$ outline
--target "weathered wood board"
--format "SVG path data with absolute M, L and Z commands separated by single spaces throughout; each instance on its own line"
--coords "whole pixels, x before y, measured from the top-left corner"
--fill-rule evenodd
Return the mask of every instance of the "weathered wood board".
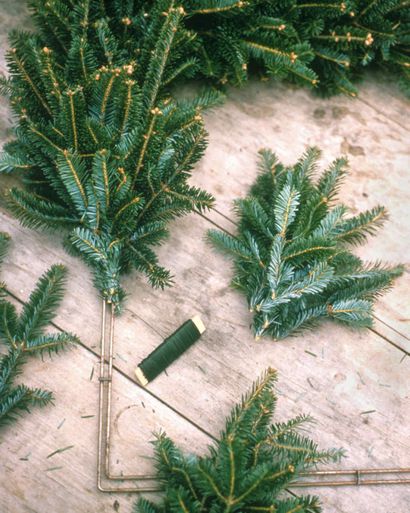
M 243 89 L 230 91 L 226 104 L 206 116 L 210 145 L 192 180 L 215 194 L 217 199 L 216 210 L 205 217 L 193 216 L 173 223 L 170 240 L 159 251 L 161 262 L 175 273 L 176 286 L 163 292 L 152 290 L 141 277 L 133 274 L 123 281 L 130 295 L 124 313 L 116 323 L 113 409 L 112 472 L 134 473 L 152 466 L 151 432 L 163 428 L 184 448 L 201 452 L 222 427 L 225 415 L 268 364 L 279 370 L 279 392 L 278 419 L 309 411 L 318 421 L 312 432 L 322 446 L 345 446 L 349 455 L 340 468 L 410 466 L 409 391 L 409 358 L 404 356 L 410 349 L 409 271 L 398 281 L 397 286 L 377 303 L 375 330 L 356 332 L 328 323 L 316 332 L 281 342 L 253 342 L 244 298 L 229 288 L 230 263 L 203 240 L 213 222 L 232 232 L 235 228 L 231 207 L 233 198 L 245 195 L 256 174 L 256 151 L 265 146 L 273 148 L 287 165 L 296 160 L 308 144 L 322 147 L 324 165 L 342 153 L 349 154 L 352 171 L 342 190 L 342 199 L 355 212 L 383 202 L 392 216 L 382 231 L 359 251 L 362 257 L 408 263 L 408 242 L 404 234 L 409 231 L 408 132 L 406 128 L 408 105 L 395 87 L 378 77 L 370 77 L 361 87 L 363 99 L 353 100 L 341 97 L 324 100 L 302 91 L 279 85 L 253 82 Z M 67 294 L 56 318 L 56 327 L 77 332 L 84 343 L 72 352 L 45 361 L 33 360 L 29 365 L 31 384 L 54 389 L 57 406 L 34 412 L 3 433 L 0 443 L 0 513 L 44 512 L 129 512 L 135 497 L 127 494 L 101 494 L 96 487 L 97 416 L 100 303 L 85 265 L 64 253 L 57 235 L 35 233 L 20 226 L 6 210 L 0 198 L 0 229 L 12 235 L 12 247 L 1 276 L 16 299 L 25 301 L 40 274 L 55 262 L 64 262 L 71 272 Z M 144 391 L 135 383 L 133 367 L 167 335 L 194 313 L 200 313 L 208 328 L 201 340 Z M 322 497 L 325 512 L 352 513 L 364 511 L 406 513 L 410 500 L 410 487 L 379 487 L 312 490 Z M 0 0 L 0 43 L 4 51 L 4 33 L 24 20 L 23 1 L 10 4 Z M 3 142 L 10 132 L 6 106 L 3 101 L 0 138 Z M 0 177 L 0 197 L 12 180 Z M 47 458 L 54 450 L 73 445 L 70 449 Z

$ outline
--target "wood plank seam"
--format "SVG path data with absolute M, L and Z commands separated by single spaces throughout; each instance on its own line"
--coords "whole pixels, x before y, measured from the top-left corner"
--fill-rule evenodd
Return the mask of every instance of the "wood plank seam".
M 407 131 L 409 131 L 409 127 L 407 127 L 399 121 L 398 121 L 393 118 L 389 117 L 382 111 L 376 107 L 374 106 L 369 102 L 358 96 L 357 100 L 373 110 L 379 115 L 386 119 L 387 121 L 395 123 L 398 126 L 403 129 Z

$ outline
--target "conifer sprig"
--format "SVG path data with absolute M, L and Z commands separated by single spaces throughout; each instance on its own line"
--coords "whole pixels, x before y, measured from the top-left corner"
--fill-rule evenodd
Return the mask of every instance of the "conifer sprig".
M 256 69 L 266 75 L 292 81 L 303 86 L 317 88 L 328 94 L 343 93 L 355 96 L 357 91 L 353 83 L 368 65 L 374 64 L 398 76 L 405 90 L 409 93 L 409 36 L 410 9 L 408 3 L 401 0 L 360 0 L 307 2 L 303 0 L 283 0 L 279 2 L 268 0 L 239 1 L 235 0 L 183 0 L 178 3 L 185 11 L 184 25 L 188 32 L 188 37 L 178 45 L 178 57 L 182 55 L 186 58 L 170 75 L 171 81 L 178 77 L 202 76 L 220 83 L 241 84 L 247 80 L 249 72 Z M 158 20 L 163 14 L 162 2 L 110 0 L 91 2 L 87 0 L 60 0 L 46 3 L 40 0 L 32 0 L 31 4 L 42 32 L 53 32 L 55 46 L 59 51 L 68 46 L 73 35 L 69 27 L 82 21 L 82 31 L 98 43 L 98 34 L 108 35 L 111 55 L 117 55 L 120 50 L 133 56 L 140 53 L 141 43 L 150 27 L 148 20 Z
M 372 235 L 387 217 L 384 207 L 377 207 L 352 217 L 347 216 L 347 206 L 334 204 L 341 182 L 346 171 L 346 159 L 338 159 L 314 182 L 312 177 L 320 154 L 316 148 L 310 148 L 294 167 L 285 168 L 269 150 L 261 150 L 259 167 L 261 171 L 247 198 L 235 201 L 235 209 L 239 219 L 238 236 L 214 230 L 209 231 L 209 236 L 214 245 L 229 254 L 234 262 L 234 277 L 231 284 L 246 295 L 250 310 L 253 314 L 253 329 L 256 339 L 264 335 L 280 339 L 315 325 L 320 319 L 329 318 L 352 326 L 363 327 L 371 326 L 373 304 L 376 297 L 392 286 L 392 281 L 404 271 L 401 266 L 389 267 L 379 263 L 367 265 L 351 252 L 350 245 L 363 243 L 368 235 Z
M 37 388 L 32 388 L 24 384 L 14 384 L 16 377 L 22 374 L 23 367 L 29 356 L 35 354 L 43 355 L 44 353 L 53 354 L 66 349 L 79 341 L 75 335 L 65 332 L 54 334 L 44 334 L 44 329 L 52 320 L 61 301 L 66 272 L 65 268 L 60 265 L 55 265 L 42 276 L 19 316 L 13 304 L 5 299 L 4 293 L 0 299 L 0 341 L 7 351 L 0 356 L 0 427 L 14 421 L 25 411 L 30 411 L 31 406 L 43 406 L 53 401 L 53 396 L 51 392 Z M 4 257 L 7 251 L 9 240 L 7 234 L 0 234 L 0 258 Z
M 160 434 L 155 442 L 157 472 L 159 480 L 165 486 L 165 497 L 158 506 L 142 498 L 135 505 L 134 513 L 178 513 L 182 512 L 203 513 L 229 513 L 249 511 L 317 513 L 321 511 L 319 499 L 313 496 L 301 496 L 286 498 L 284 491 L 299 475 L 317 464 L 339 461 L 343 454 L 342 450 L 322 450 L 302 432 L 304 425 L 311 420 L 308 416 L 299 416 L 286 422 L 271 423 L 276 404 L 273 388 L 276 381 L 276 372 L 269 368 L 227 418 L 225 429 L 206 455 L 198 457 L 184 455 L 165 434 Z
M 179 103 L 170 96 L 167 86 L 177 67 L 187 61 L 179 55 L 181 46 L 188 36 L 181 24 L 184 12 L 170 0 L 163 0 L 157 4 L 162 10 L 155 19 L 144 20 L 144 38 L 139 40 L 139 52 L 131 57 L 111 33 L 105 20 L 92 18 L 89 2 L 78 2 L 73 11 L 76 22 L 68 23 L 64 7 L 56 2 L 44 4 L 45 11 L 52 8 L 54 19 L 36 13 L 48 29 L 41 35 L 14 33 L 11 37 L 12 48 L 8 55 L 11 103 L 19 119 L 15 141 L 8 144 L 0 162 L 0 172 L 21 171 L 28 189 L 11 189 L 8 198 L 8 206 L 24 225 L 34 228 L 53 229 L 66 233 L 66 247 L 83 258 L 92 270 L 97 288 L 107 300 L 119 306 L 124 295 L 119 276 L 133 268 L 145 273 L 153 286 L 164 287 L 171 282 L 170 272 L 160 266 L 153 248 L 165 239 L 169 221 L 192 211 L 203 211 L 212 205 L 213 197 L 204 191 L 188 185 L 191 170 L 206 148 L 206 133 L 202 118 L 202 110 L 219 102 L 222 95 L 209 89 L 192 101 L 185 100 Z

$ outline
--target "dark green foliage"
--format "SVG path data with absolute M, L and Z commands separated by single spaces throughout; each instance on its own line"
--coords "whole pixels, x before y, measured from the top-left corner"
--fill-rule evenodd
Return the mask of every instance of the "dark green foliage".
M 310 417 L 301 415 L 287 422 L 273 423 L 271 418 L 276 406 L 276 398 L 273 394 L 273 387 L 276 380 L 276 372 L 269 369 L 233 410 L 219 439 L 211 446 L 207 455 L 201 457 L 185 456 L 164 433 L 159 435 L 155 443 L 158 476 L 165 489 L 165 497 L 160 505 L 155 505 L 142 498 L 135 505 L 134 513 L 248 513 L 260 511 L 280 513 L 315 513 L 321 511 L 318 498 L 311 496 L 286 497 L 285 490 L 301 473 L 317 465 L 339 460 L 344 452 L 340 450 L 320 450 L 316 444 L 300 432 L 305 424 L 312 421 Z
M 184 24 L 189 32 L 187 38 L 179 43 L 175 58 L 185 55 L 185 60 L 174 67 L 168 78 L 201 76 L 223 83 L 241 84 L 247 79 L 249 71 L 256 69 L 269 76 L 289 80 L 301 85 L 316 87 L 327 94 L 342 93 L 356 95 L 356 90 L 352 81 L 358 77 L 366 66 L 373 63 L 399 78 L 405 90 L 409 91 L 409 46 L 410 5 L 402 0 L 322 0 L 315 2 L 300 0 L 243 0 L 181 0 L 177 5 L 182 5 L 186 13 Z M 145 0 L 124 1 L 120 0 L 62 0 L 45 3 L 41 0 L 32 0 L 31 4 L 43 31 L 54 33 L 54 44 L 60 51 L 69 45 L 71 37 L 70 27 L 78 23 L 78 13 L 86 6 L 90 6 L 87 28 L 95 41 L 108 34 L 109 51 L 114 55 L 124 51 L 130 56 L 146 57 L 140 43 L 151 28 L 150 19 L 157 25 L 163 11 L 162 3 Z
M 62 265 L 55 265 L 42 276 L 19 316 L 14 305 L 5 299 L 4 293 L 0 300 L 0 341 L 5 347 L 7 351 L 0 356 L 0 427 L 15 421 L 23 411 L 29 411 L 30 406 L 43 406 L 53 401 L 52 392 L 36 388 L 31 388 L 24 384 L 14 384 L 16 377 L 22 374 L 22 368 L 28 357 L 33 354 L 56 353 L 79 341 L 77 337 L 69 333 L 44 334 L 44 329 L 51 321 L 62 297 L 66 271 Z M 5 255 L 8 245 L 8 236 L 0 233 L 0 259 Z
M 218 93 L 208 91 L 191 101 L 176 102 L 167 92 L 167 83 L 185 61 L 178 50 L 189 35 L 181 26 L 182 10 L 173 6 L 173 2 L 164 0 L 156 4 L 164 13 L 144 22 L 144 39 L 140 39 L 138 57 L 129 54 L 117 41 L 104 19 L 91 21 L 90 2 L 74 2 L 75 8 L 65 8 L 62 2 L 47 2 L 36 14 L 44 29 L 42 34 L 31 36 L 17 32 L 11 36 L 12 49 L 7 56 L 11 75 L 7 88 L 15 113 L 20 117 L 15 140 L 7 145 L 0 163 L 1 171 L 22 170 L 27 190 L 13 189 L 7 198 L 10 209 L 26 226 L 59 230 L 66 234 L 66 247 L 83 258 L 93 271 L 96 285 L 106 299 L 118 306 L 124 294 L 120 286 L 120 275 L 134 268 L 145 273 L 153 286 L 163 287 L 171 282 L 170 272 L 159 265 L 153 247 L 161 243 L 167 235 L 167 225 L 170 220 L 194 210 L 201 211 L 210 207 L 213 200 L 211 195 L 187 184 L 191 170 L 206 148 L 206 134 L 201 115 L 202 109 L 221 100 Z M 41 13 L 45 10 L 55 13 L 51 19 Z
M 232 284 L 246 295 L 250 311 L 254 312 L 253 330 L 257 338 L 265 334 L 278 340 L 313 325 L 321 318 L 329 318 L 352 326 L 363 327 L 372 325 L 372 306 L 376 297 L 391 286 L 393 280 L 402 273 L 402 266 L 390 268 L 379 263 L 373 265 L 365 264 L 351 252 L 350 245 L 363 243 L 368 235 L 373 234 L 387 216 L 384 207 L 377 207 L 353 217 L 347 217 L 348 208 L 343 205 L 333 205 L 345 171 L 347 161 L 339 158 L 322 174 L 315 184 L 312 179 L 320 153 L 317 149 L 311 147 L 295 166 L 287 168 L 278 162 L 276 156 L 266 149 L 260 152 L 260 173 L 247 198 L 236 201 L 235 206 L 239 219 L 238 236 L 234 237 L 226 233 L 213 230 L 209 232 L 210 238 L 215 245 L 229 254 L 234 260 L 234 276 Z
M 7 253 L 9 242 L 9 238 L 8 234 L 7 234 L 0 232 L 0 265 L 1 265 Z M 0 301 L 5 295 L 5 284 L 2 282 L 0 282 Z

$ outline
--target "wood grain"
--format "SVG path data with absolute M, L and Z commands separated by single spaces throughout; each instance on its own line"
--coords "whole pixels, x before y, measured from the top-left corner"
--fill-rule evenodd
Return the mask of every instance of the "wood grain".
M 216 195 L 216 209 L 205 217 L 193 216 L 172 223 L 170 240 L 159 250 L 160 262 L 173 270 L 176 286 L 163 292 L 151 289 L 140 275 L 132 274 L 123 280 L 129 295 L 123 315 L 117 319 L 115 348 L 112 469 L 116 473 L 133 473 L 152 466 L 152 432 L 163 428 L 185 449 L 202 453 L 223 426 L 225 416 L 257 376 L 269 365 L 279 370 L 277 419 L 284 419 L 302 412 L 310 413 L 318 420 L 311 432 L 322 446 L 344 446 L 349 454 L 340 468 L 409 466 L 409 357 L 409 273 L 397 281 L 397 286 L 377 303 L 375 331 L 356 332 L 327 322 L 318 331 L 280 342 L 254 342 L 249 329 L 250 318 L 243 297 L 229 288 L 230 263 L 204 241 L 206 231 L 214 223 L 234 233 L 236 225 L 231 209 L 233 198 L 245 195 L 256 174 L 256 151 L 263 146 L 271 147 L 285 163 L 292 164 L 309 144 L 323 148 L 323 166 L 342 153 L 348 154 L 353 168 L 340 197 L 355 213 L 381 202 L 389 208 L 390 218 L 384 229 L 357 252 L 366 259 L 408 263 L 409 192 L 408 173 L 408 104 L 395 87 L 381 75 L 364 80 L 358 101 L 340 97 L 324 100 L 284 85 L 253 82 L 243 89 L 229 91 L 225 105 L 206 116 L 210 145 L 192 180 Z M 58 235 L 33 232 L 20 226 L 6 210 L 0 198 L 0 229 L 12 235 L 12 246 L 1 273 L 13 297 L 25 302 L 39 275 L 57 261 L 69 267 L 70 279 L 67 293 L 55 321 L 55 328 L 78 332 L 83 344 L 77 350 L 45 362 L 33 360 L 29 365 L 30 383 L 55 390 L 57 405 L 24 417 L 16 426 L 1 433 L 0 462 L 5 478 L 0 479 L 0 509 L 1 513 L 45 512 L 129 512 L 135 497 L 124 494 L 104 494 L 97 492 L 95 481 L 98 383 L 96 365 L 99 343 L 100 303 L 86 266 L 63 252 Z M 162 339 L 195 313 L 200 313 L 208 328 L 201 340 L 144 390 L 134 381 L 134 368 Z M 406 513 L 410 499 L 410 487 L 382 487 L 372 488 L 318 489 L 326 512 L 356 513 L 364 511 Z M 22 7 L 25 3 L 0 1 L 0 46 L 4 53 L 5 33 L 13 26 L 24 26 L 27 13 Z M 1 101 L 0 141 L 10 138 L 11 121 L 6 102 Z M 16 179 L 2 176 L 0 180 L 0 196 Z M 53 451 L 72 445 L 70 449 L 47 458 Z M 0 55 L 0 70 L 5 70 L 4 60 Z

